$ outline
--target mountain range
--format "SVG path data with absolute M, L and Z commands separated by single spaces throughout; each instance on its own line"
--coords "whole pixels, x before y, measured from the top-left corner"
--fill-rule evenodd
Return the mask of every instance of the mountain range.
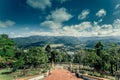
M 94 47 L 95 44 L 99 41 L 101 41 L 106 45 L 110 43 L 115 43 L 120 44 L 120 37 L 118 36 L 119 37 L 114 36 L 104 37 L 80 37 L 66 36 L 30 36 L 28 37 L 23 37 L 13 38 L 13 39 L 19 48 L 20 47 L 25 47 L 23 48 L 34 46 L 43 46 L 47 44 L 64 44 L 66 46 L 71 46 L 73 47 L 77 45 L 84 44 L 85 44 L 85 47 L 90 48 Z

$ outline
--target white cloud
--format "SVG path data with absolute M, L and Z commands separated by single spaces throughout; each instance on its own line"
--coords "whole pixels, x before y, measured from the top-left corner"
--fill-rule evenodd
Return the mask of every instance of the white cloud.
M 90 11 L 87 9 L 88 10 L 84 10 L 79 14 L 78 19 L 81 20 L 87 18 L 88 14 L 89 16 Z
M 92 26 L 90 22 L 83 22 L 78 25 L 73 26 L 73 28 L 75 28 L 77 30 L 82 31 L 88 29 L 90 29 Z
M 120 19 L 116 19 L 112 24 L 105 24 L 101 25 L 97 24 L 100 22 L 95 22 L 91 23 L 93 22 L 88 22 L 88 21 L 73 25 L 67 26 L 63 26 L 62 24 L 54 22 L 55 21 L 46 21 L 40 24 L 47 27 L 49 27 L 53 30 L 51 31 L 45 32 L 44 30 L 36 32 L 37 31 L 32 31 L 27 33 L 27 32 L 17 36 L 24 36 L 28 35 L 26 36 L 36 35 L 51 36 L 75 36 L 77 37 L 82 36 L 86 37 L 95 36 L 120 36 Z
M 52 7 L 50 6 L 52 5 L 50 0 L 27 0 L 26 3 L 30 6 L 34 8 L 35 8 L 39 9 L 44 10 L 48 7 Z
M 100 19 L 99 21 L 98 19 L 98 23 L 102 22 L 103 20 L 104 19 Z
M 56 10 L 51 12 L 51 14 L 46 17 L 47 20 L 41 23 L 40 26 L 47 27 L 48 27 L 54 31 L 60 29 L 62 27 L 62 23 L 71 19 L 72 17 L 72 15 L 68 13 L 66 9 L 64 8 L 59 8 L 61 9 L 56 9 Z
M 115 21 L 114 19 L 113 25 L 114 29 L 120 29 L 120 19 L 116 19 Z
M 45 21 L 41 23 L 40 26 L 48 27 L 54 31 L 55 30 L 57 30 L 61 28 L 62 27 L 61 23 L 59 23 L 52 21 Z
M 103 25 L 101 26 L 101 30 L 106 30 L 104 31 L 108 30 L 112 30 L 113 29 L 112 25 L 108 24 Z
M 91 23 L 89 22 L 83 22 L 77 25 L 68 26 L 64 26 L 63 29 L 62 33 L 64 33 L 64 35 L 69 36 L 67 35 L 72 36 L 87 36 L 89 35 L 86 33 L 88 33 L 88 32 L 92 27 Z M 87 34 L 87 35 L 84 35 L 86 34 Z
M 57 22 L 63 22 L 67 21 L 72 18 L 72 15 L 68 13 L 66 9 L 64 8 L 59 8 L 61 9 L 56 9 L 56 10 L 51 12 L 51 15 L 49 15 L 46 17 L 49 21 L 49 19 L 54 21 Z
M 41 31 L 35 32 L 37 31 L 32 31 L 30 32 L 23 33 L 19 34 L 14 34 L 13 36 L 13 33 L 10 37 L 14 38 L 17 37 L 26 37 L 31 36 L 38 35 L 42 36 L 40 35 L 45 36 L 65 36 L 63 35 L 62 35 L 58 32 L 45 32 Z
M 98 26 L 98 22 L 90 23 L 92 22 L 83 22 L 77 25 L 67 26 L 63 27 L 63 32 L 65 35 L 78 36 L 87 36 L 85 37 L 92 36 L 118 36 L 119 35 L 120 36 L 118 33 L 120 33 L 120 21 L 119 23 L 120 20 L 116 19 L 118 20 L 116 20 L 112 23 L 116 25 L 115 26 L 119 26 L 119 28 L 115 29 L 113 28 L 115 27 L 111 24 L 105 24 L 100 26 L 99 24 Z
M 115 7 L 115 12 L 114 10 L 113 15 L 117 15 L 120 14 L 120 4 L 117 4 Z
M 120 8 L 120 4 L 118 4 L 115 6 L 115 10 L 116 9 Z
M 12 26 L 16 23 L 14 21 L 8 20 L 4 22 L 2 21 L 0 21 L 0 27 L 1 27 L 3 28 Z
M 96 16 L 101 17 L 106 16 L 106 10 L 102 9 L 100 9 L 96 14 Z
M 94 20 L 93 25 L 91 29 L 91 31 L 92 31 L 96 32 L 100 30 L 101 26 L 100 28 L 100 24 L 99 26 L 97 21 L 96 23 Z

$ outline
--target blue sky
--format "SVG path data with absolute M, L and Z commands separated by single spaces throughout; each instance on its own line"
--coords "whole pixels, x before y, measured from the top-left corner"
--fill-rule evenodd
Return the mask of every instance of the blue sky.
M 22 37 L 35 35 L 52 36 L 98 36 L 120 36 L 120 0 L 93 0 L 95 1 L 89 0 L 0 0 L 0 34 L 5 33 L 5 34 L 9 34 L 10 37 Z

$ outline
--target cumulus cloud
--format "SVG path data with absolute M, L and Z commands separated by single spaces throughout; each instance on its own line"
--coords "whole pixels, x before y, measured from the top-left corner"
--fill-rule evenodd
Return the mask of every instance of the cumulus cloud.
M 106 16 L 106 10 L 102 9 L 100 9 L 96 14 L 96 16 L 101 17 Z
M 114 10 L 113 15 L 117 15 L 120 14 L 120 4 L 117 4 L 115 7 L 115 12 Z
M 114 19 L 113 25 L 114 29 L 120 29 L 120 19 L 116 19 L 115 21 Z
M 75 25 L 68 26 L 64 26 L 62 30 L 62 34 L 66 35 L 67 36 L 82 36 L 84 34 L 82 33 L 87 33 L 87 29 L 88 31 L 92 26 L 90 22 L 82 22 L 82 23 Z
M 59 23 L 52 21 L 45 21 L 39 25 L 42 26 L 47 27 L 53 30 L 57 30 L 61 28 L 62 27 L 61 23 Z
M 12 26 L 16 23 L 14 21 L 8 20 L 4 22 L 2 21 L 0 21 L 0 27 L 3 28 Z
M 41 23 L 40 26 L 47 27 L 48 27 L 54 31 L 55 30 L 57 30 L 61 28 L 62 27 L 62 23 L 67 21 L 71 19 L 72 17 L 72 15 L 68 13 L 66 9 L 64 8 L 59 8 L 61 9 L 56 9 L 56 10 L 51 12 L 51 14 L 46 17 L 47 20 Z
M 58 29 L 61 31 L 59 31 L 49 32 L 51 33 L 49 34 L 54 36 L 55 33 L 55 36 L 86 36 L 86 37 L 90 36 L 88 37 L 93 36 L 118 36 L 120 33 L 120 19 L 116 19 L 112 24 L 107 24 L 99 25 L 99 22 L 88 22 L 90 21 L 82 22 L 83 23 L 67 26 L 60 25 L 62 26 Z
M 100 33 L 102 33 L 99 35 L 103 36 L 120 36 L 120 19 L 117 19 L 113 21 L 113 24 L 110 24 L 106 25 L 106 24 L 101 26 L 100 32 L 101 31 Z M 105 35 L 103 35 L 103 34 L 104 34 Z
M 88 14 L 89 16 L 90 10 L 86 9 L 88 10 L 84 10 L 79 14 L 78 19 L 81 20 L 87 18 Z
M 92 22 L 94 23 L 88 22 L 83 22 L 77 25 L 67 26 L 63 27 L 63 33 L 67 35 L 76 36 L 118 36 L 120 33 L 120 20 L 119 19 L 115 19 L 117 20 L 114 20 L 113 24 L 108 24 L 98 25 L 98 22 Z
M 115 10 L 116 9 L 120 8 L 120 4 L 118 4 L 115 6 Z
M 57 22 L 63 22 L 67 21 L 72 18 L 72 15 L 67 12 L 66 8 L 59 8 L 61 9 L 56 9 L 56 10 L 51 12 L 51 14 L 46 17 L 48 19 L 49 21 L 49 19 L 54 21 Z
M 50 0 L 27 0 L 26 3 L 30 6 L 34 8 L 35 8 L 39 9 L 44 10 L 48 7 L 51 7 L 52 4 Z
M 106 24 L 101 26 L 101 30 L 103 30 L 107 32 L 106 30 L 112 30 L 113 28 L 114 27 L 110 24 Z
M 103 20 L 104 19 L 100 19 L 99 21 L 98 19 L 98 23 L 102 22 Z
M 19 34 L 14 34 L 13 36 L 13 33 L 10 37 L 14 38 L 17 37 L 25 37 L 38 35 L 47 36 L 65 36 L 59 33 L 61 32 L 57 32 L 53 31 L 55 32 L 51 32 L 39 31 L 30 31 L 32 32 L 28 32 Z
M 120 19 L 115 19 L 117 20 L 114 20 L 112 24 L 107 24 L 99 25 L 99 22 L 90 22 L 88 21 L 73 25 L 68 26 L 64 26 L 58 23 L 59 24 L 55 23 L 53 22 L 55 21 L 47 21 L 40 24 L 47 27 L 51 26 L 50 28 L 54 30 L 55 31 L 51 31 L 45 32 L 46 31 L 41 31 L 35 32 L 37 31 L 33 31 L 26 33 L 25 33 L 20 36 L 27 36 L 25 35 L 29 36 L 32 35 L 36 35 L 51 36 L 75 36 L 77 37 L 82 36 L 86 37 L 97 36 L 120 36 Z

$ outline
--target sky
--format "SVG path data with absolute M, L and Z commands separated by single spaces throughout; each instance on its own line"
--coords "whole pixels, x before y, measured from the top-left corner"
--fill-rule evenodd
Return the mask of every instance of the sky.
M 0 34 L 7 34 L 11 37 L 24 37 L 36 35 L 49 36 L 72 36 L 81 37 L 106 36 L 120 36 L 120 0 L 0 0 Z

